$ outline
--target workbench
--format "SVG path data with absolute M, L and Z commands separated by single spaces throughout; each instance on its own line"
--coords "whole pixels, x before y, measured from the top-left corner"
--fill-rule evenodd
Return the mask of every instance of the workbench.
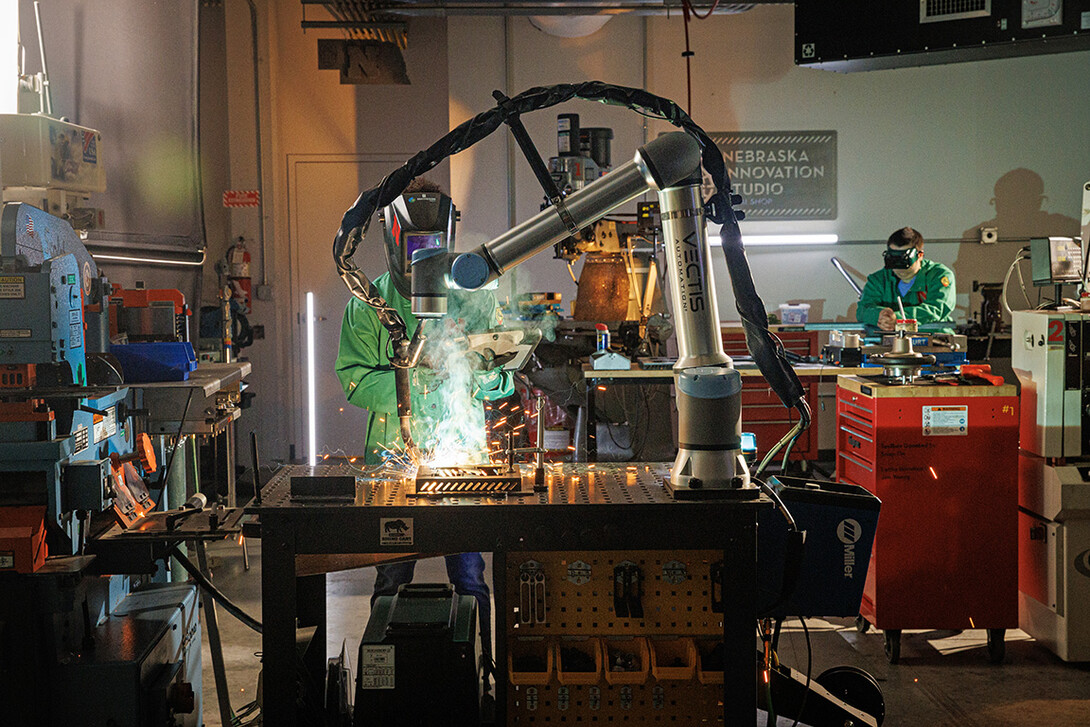
M 765 497 L 674 501 L 661 484 L 669 466 L 657 463 L 632 465 L 561 464 L 549 466 L 546 477 L 547 492 L 532 493 L 532 470 L 523 468 L 523 494 L 504 497 L 413 497 L 409 479 L 382 479 L 375 468 L 356 468 L 346 465 L 290 466 L 280 469 L 262 489 L 262 503 L 249 505 L 248 511 L 260 516 L 262 544 L 263 658 L 264 724 L 268 727 L 297 724 L 297 619 L 302 608 L 318 642 L 305 658 L 324 674 L 325 591 L 324 576 L 299 579 L 301 562 L 313 563 L 317 554 L 379 554 L 388 561 L 411 553 L 492 552 L 494 581 L 509 570 L 508 558 L 519 553 L 548 551 L 665 550 L 713 550 L 723 553 L 722 618 L 724 657 L 722 712 L 724 725 L 753 725 L 756 715 L 756 520 L 759 509 L 772 506 Z M 354 476 L 354 501 L 301 503 L 291 499 L 290 482 L 293 476 Z M 513 612 L 502 583 L 494 584 L 496 622 L 496 724 L 506 724 L 507 688 L 505 619 Z M 308 599 L 298 596 L 304 580 Z
M 735 361 L 735 366 L 742 378 L 742 430 L 757 434 L 759 458 L 796 423 L 792 418 L 793 410 L 786 409 L 765 381 L 753 361 Z M 637 362 L 628 370 L 596 370 L 587 365 L 583 366 L 583 376 L 587 383 L 585 437 L 583 443 L 587 461 L 597 462 L 598 449 L 596 435 L 597 415 L 596 394 L 611 385 L 673 385 L 674 373 L 671 368 L 645 368 Z M 819 386 L 824 381 L 835 382 L 838 375 L 864 375 L 879 372 L 877 368 L 845 368 L 819 363 L 799 363 L 792 366 L 803 385 L 807 400 L 814 415 L 810 428 L 802 434 L 792 451 L 792 460 L 816 459 L 818 446 L 818 408 Z

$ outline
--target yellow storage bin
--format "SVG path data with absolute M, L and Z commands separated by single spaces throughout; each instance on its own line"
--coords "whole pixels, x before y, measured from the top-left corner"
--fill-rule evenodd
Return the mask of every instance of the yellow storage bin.
M 509 682 L 514 685 L 545 685 L 549 683 L 554 671 L 554 650 L 550 640 L 543 638 L 519 638 L 508 641 L 508 668 Z
M 636 638 L 608 639 L 603 640 L 604 658 L 603 666 L 605 681 L 610 684 L 642 684 L 646 681 L 650 671 L 650 656 L 646 638 L 641 637 Z
M 696 639 L 697 660 L 696 673 L 698 681 L 704 685 L 722 684 L 724 680 L 722 648 L 722 641 L 717 639 Z M 711 665 L 706 670 L 705 665 L 708 661 L 717 662 L 718 670 Z M 718 654 L 713 654 L 718 647 Z
M 697 657 L 695 644 L 692 638 L 681 638 L 659 639 L 652 638 L 649 643 L 652 657 L 651 668 L 653 676 L 659 680 L 685 681 L 693 679 L 695 675 Z
M 557 680 L 563 685 L 586 685 L 598 683 L 601 677 L 603 659 L 601 641 L 597 638 L 588 638 L 584 639 L 559 639 L 554 643 Z

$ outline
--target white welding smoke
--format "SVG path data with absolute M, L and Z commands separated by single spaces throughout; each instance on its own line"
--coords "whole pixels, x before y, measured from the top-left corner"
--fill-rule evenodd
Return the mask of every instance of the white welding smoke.
M 456 291 L 449 296 L 450 314 L 435 326 L 428 340 L 423 365 L 417 372 L 417 399 L 414 403 L 424 463 L 435 468 L 488 462 L 488 445 L 482 401 L 478 398 L 479 356 L 466 350 L 465 333 L 485 331 L 494 324 L 495 298 L 489 291 L 472 292 Z

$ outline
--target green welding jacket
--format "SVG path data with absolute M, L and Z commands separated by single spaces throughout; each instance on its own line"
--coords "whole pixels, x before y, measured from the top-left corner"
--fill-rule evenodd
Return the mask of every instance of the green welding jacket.
M 335 369 L 349 403 L 369 410 L 366 438 L 365 463 L 378 463 L 384 450 L 403 446 L 396 412 L 395 375 L 387 355 L 389 336 L 372 307 L 353 297 L 347 305 L 342 321 L 339 348 Z M 448 317 L 465 320 L 466 332 L 484 331 L 499 323 L 499 314 L 494 295 L 488 291 L 467 292 L 459 291 L 450 294 Z M 483 432 L 484 420 L 481 401 L 505 398 L 513 393 L 513 373 L 493 370 L 473 373 L 472 394 L 478 411 L 472 413 L 480 420 Z M 435 413 L 440 405 L 440 395 L 431 384 L 432 376 L 418 368 L 412 377 L 413 383 L 412 400 L 415 424 L 435 421 L 428 413 Z M 373 281 L 385 300 L 404 318 L 410 337 L 415 331 L 419 322 L 411 312 L 411 303 L 397 291 L 387 272 Z
M 923 258 L 921 268 L 913 280 L 911 287 L 902 299 L 906 314 L 922 324 L 951 321 L 956 299 L 955 277 L 951 269 L 944 264 Z M 857 307 L 857 321 L 877 327 L 880 311 L 887 307 L 898 312 L 899 279 L 893 270 L 883 268 L 868 277 Z M 942 332 L 953 333 L 953 328 L 945 328 Z

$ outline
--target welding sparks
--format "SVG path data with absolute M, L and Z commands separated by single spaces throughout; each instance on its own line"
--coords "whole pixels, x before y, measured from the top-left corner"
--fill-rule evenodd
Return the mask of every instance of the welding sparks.
M 934 466 L 929 466 L 929 470 L 933 478 L 936 480 L 938 479 L 937 475 L 933 467 Z

